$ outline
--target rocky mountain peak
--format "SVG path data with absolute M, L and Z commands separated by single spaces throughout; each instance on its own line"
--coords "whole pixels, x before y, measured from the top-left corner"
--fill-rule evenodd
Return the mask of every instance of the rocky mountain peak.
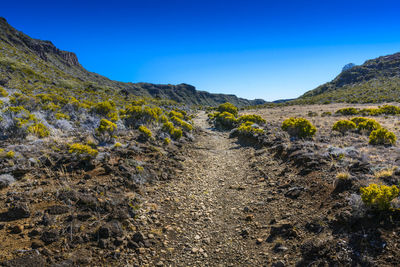
M 342 68 L 342 72 L 350 69 L 356 66 L 357 65 L 353 63 L 349 63 L 347 64 Z

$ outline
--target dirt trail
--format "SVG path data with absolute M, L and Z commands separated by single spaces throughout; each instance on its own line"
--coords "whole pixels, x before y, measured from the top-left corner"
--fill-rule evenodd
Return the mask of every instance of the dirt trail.
M 197 137 L 192 149 L 183 163 L 184 169 L 179 177 L 157 188 L 152 188 L 156 191 L 154 200 L 158 205 L 158 218 L 163 228 L 165 240 L 162 247 L 156 252 L 154 264 L 162 266 L 263 266 L 266 261 L 266 256 L 259 247 L 259 241 L 265 240 L 265 236 L 260 231 L 270 218 L 270 214 L 263 213 L 262 218 L 255 219 L 252 210 L 255 205 L 265 205 L 266 193 L 260 179 L 264 180 L 250 166 L 250 158 L 254 157 L 255 148 L 239 146 L 234 139 L 228 139 L 228 133 L 212 130 L 206 121 L 206 116 L 203 112 L 195 120 L 195 125 L 201 127 L 202 131 Z

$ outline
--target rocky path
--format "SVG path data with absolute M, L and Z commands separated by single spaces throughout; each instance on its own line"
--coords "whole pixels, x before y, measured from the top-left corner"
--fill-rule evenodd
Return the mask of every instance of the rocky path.
M 212 130 L 206 121 L 206 115 L 202 114 L 196 118 L 195 124 L 201 127 L 201 133 L 197 137 L 192 149 L 182 163 L 184 167 L 180 176 L 176 179 L 150 189 L 154 195 L 153 203 L 146 203 L 150 208 L 151 204 L 156 211 L 153 217 L 161 228 L 153 231 L 163 237 L 161 245 L 154 253 L 152 260 L 154 265 L 165 266 L 264 266 L 266 261 L 266 255 L 259 245 L 264 242 L 266 235 L 264 227 L 272 217 L 271 214 L 263 212 L 257 215 L 254 211 L 258 205 L 265 206 L 266 196 L 264 179 L 250 165 L 255 152 L 254 148 L 240 146 L 235 139 L 228 139 L 228 133 Z

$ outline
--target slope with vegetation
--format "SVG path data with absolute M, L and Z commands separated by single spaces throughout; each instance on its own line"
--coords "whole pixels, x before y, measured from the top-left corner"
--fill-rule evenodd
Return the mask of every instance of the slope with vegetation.
M 385 102 L 400 101 L 400 53 L 389 55 L 366 61 L 363 65 L 353 66 L 350 68 L 346 68 L 333 80 L 320 86 L 313 90 L 307 92 L 298 99 L 293 102 L 306 104 L 319 103 L 341 102 L 356 103 L 380 103 Z
M 33 39 L 10 26 L 4 18 L 0 18 L 0 85 L 10 88 L 22 88 L 30 93 L 37 92 L 53 92 L 74 94 L 74 96 L 88 93 L 97 96 L 98 100 L 105 100 L 109 97 L 131 98 L 137 96 L 170 100 L 190 105 L 215 105 L 229 101 L 240 106 L 262 104 L 264 100 L 256 100 L 252 101 L 236 97 L 235 95 L 214 94 L 196 90 L 194 86 L 186 84 L 172 85 L 161 85 L 146 83 L 126 83 L 114 81 L 95 73 L 89 72 L 80 65 L 77 57 L 74 53 L 60 50 L 49 41 L 44 41 Z

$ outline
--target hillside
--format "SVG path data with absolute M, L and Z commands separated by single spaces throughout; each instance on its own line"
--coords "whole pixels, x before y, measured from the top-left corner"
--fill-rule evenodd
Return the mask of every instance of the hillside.
M 342 72 L 333 80 L 320 86 L 313 90 L 307 92 L 294 102 L 297 103 L 316 103 L 339 102 L 362 103 L 377 103 L 393 101 L 400 101 L 400 53 L 389 55 L 366 61 L 364 64 L 347 69 Z
M 9 88 L 23 88 L 28 92 L 37 92 L 39 93 L 57 90 L 62 91 L 67 90 L 71 93 L 76 93 L 79 95 L 88 91 L 95 92 L 97 96 L 104 99 L 112 95 L 121 95 L 125 96 L 130 95 L 156 98 L 172 100 L 181 103 L 192 105 L 215 105 L 228 101 L 240 106 L 261 104 L 266 101 L 260 100 L 248 100 L 236 97 L 235 95 L 213 94 L 202 91 L 197 91 L 194 86 L 186 84 L 173 85 L 169 84 L 165 85 L 152 84 L 148 83 L 125 83 L 111 80 L 105 77 L 87 70 L 80 64 L 75 53 L 60 50 L 49 41 L 44 41 L 32 38 L 10 26 L 4 18 L 0 18 L 0 85 Z

